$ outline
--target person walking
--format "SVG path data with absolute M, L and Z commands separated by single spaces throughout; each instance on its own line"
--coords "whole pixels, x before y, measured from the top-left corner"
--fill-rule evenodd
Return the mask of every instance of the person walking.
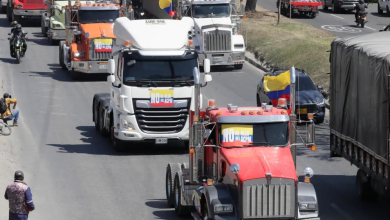
M 9 220 L 28 220 L 28 216 L 29 212 L 35 210 L 35 206 L 32 199 L 32 195 L 30 187 L 24 182 L 24 173 L 19 170 L 14 173 L 14 182 L 7 186 L 4 197 L 9 201 Z

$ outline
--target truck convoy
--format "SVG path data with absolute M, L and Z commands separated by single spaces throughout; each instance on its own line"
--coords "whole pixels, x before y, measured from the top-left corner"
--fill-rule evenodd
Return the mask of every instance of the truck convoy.
M 324 4 L 322 0 L 281 0 L 281 14 L 282 14 L 286 16 L 290 16 L 290 12 L 291 12 L 291 16 L 296 15 L 307 15 L 313 18 L 314 18 L 319 14 L 319 10 L 318 7 Z M 278 0 L 276 5 L 278 9 L 279 7 L 279 0 Z
M 45 5 L 45 3 L 41 0 L 8 0 L 6 8 L 7 18 L 9 22 L 14 21 L 18 21 L 19 23 L 21 19 L 31 19 L 40 18 L 42 14 L 46 12 Z
M 110 92 L 95 94 L 93 98 L 93 119 L 96 129 L 103 135 L 110 134 L 114 149 L 120 151 L 133 147 L 137 142 L 152 142 L 156 144 L 165 144 L 178 141 L 188 143 L 189 135 L 189 111 L 195 109 L 194 96 L 194 81 L 192 73 L 193 68 L 198 66 L 198 56 L 193 47 L 193 41 L 189 40 L 188 23 L 180 20 L 133 20 L 123 17 L 116 20 L 114 26 L 114 33 L 117 38 L 115 44 L 113 58 L 108 61 L 108 71 L 111 75 L 107 79 L 110 84 Z M 205 82 L 211 81 L 211 75 L 205 74 Z M 210 61 L 205 59 L 205 67 L 209 66 Z
M 186 20 L 192 25 L 188 31 L 192 32 L 192 37 L 195 46 L 195 50 L 198 51 L 200 64 L 203 65 L 203 61 L 207 58 L 211 61 L 211 66 L 233 66 L 237 69 L 242 69 L 245 58 L 245 45 L 243 36 L 241 35 L 240 26 L 241 19 L 244 17 L 244 6 L 242 2 L 237 6 L 235 0 L 218 0 L 214 1 L 200 0 L 191 1 L 189 0 L 176 0 L 171 2 L 171 11 L 178 12 L 173 16 L 179 19 L 187 18 Z M 171 18 L 172 14 L 170 16 L 161 6 L 156 0 L 143 0 L 143 7 L 148 13 L 153 15 L 158 18 L 163 19 Z
M 199 71 L 194 67 L 195 91 L 195 111 L 191 110 L 190 117 L 190 138 L 189 163 L 171 163 L 167 164 L 165 186 L 168 205 L 174 207 L 176 212 L 179 216 L 191 213 L 193 219 L 223 219 L 227 220 L 260 219 L 304 219 L 319 220 L 318 200 L 314 188 L 310 181 L 314 171 L 310 168 L 306 168 L 304 172 L 304 182 L 299 182 L 295 167 L 296 159 L 296 124 L 295 105 L 291 105 L 291 109 L 287 109 L 286 99 L 280 97 L 277 108 L 265 103 L 260 107 L 240 107 L 230 104 L 225 108 L 217 108 L 214 100 L 209 100 L 209 105 L 204 112 L 199 109 L 200 94 Z M 313 121 L 309 120 L 307 141 L 305 145 L 315 150 L 314 139 L 314 126 Z M 295 97 L 295 69 L 291 67 L 291 97 Z
M 122 15 L 121 5 L 114 3 L 107 2 L 99 3 L 86 2 L 85 4 L 81 4 L 79 0 L 76 0 L 74 4 L 69 0 L 65 12 L 65 41 L 60 41 L 59 46 L 59 62 L 62 68 L 69 71 L 72 79 L 77 79 L 84 74 L 107 73 L 107 61 L 112 55 L 113 45 L 115 42 L 115 36 L 113 32 L 113 24 L 116 19 Z
M 381 32 L 370 34 L 336 39 L 331 43 L 330 60 L 331 68 L 330 83 L 330 157 L 343 157 L 351 163 L 358 167 L 356 178 L 357 194 L 362 199 L 371 199 L 379 195 L 388 195 L 390 187 L 389 175 L 390 157 L 390 135 L 389 131 L 390 117 L 389 113 L 390 107 L 390 80 L 389 76 L 390 58 L 390 32 Z

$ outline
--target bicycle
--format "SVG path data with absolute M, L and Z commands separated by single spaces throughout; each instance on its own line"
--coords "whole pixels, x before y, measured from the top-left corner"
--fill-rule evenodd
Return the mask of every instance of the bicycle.
M 9 121 L 3 118 L 0 118 L 0 134 L 4 135 L 5 136 L 9 136 L 11 133 L 11 128 L 8 124 L 7 121 Z

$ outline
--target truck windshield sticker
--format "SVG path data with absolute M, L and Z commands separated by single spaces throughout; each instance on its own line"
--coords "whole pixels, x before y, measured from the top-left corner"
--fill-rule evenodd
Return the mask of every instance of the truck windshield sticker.
M 238 146 L 247 145 L 253 142 L 253 125 L 249 125 L 229 124 L 222 124 L 221 134 L 221 142 L 222 146 Z
M 112 39 L 95 39 L 94 42 L 94 48 L 95 52 L 112 52 L 113 44 L 113 43 Z
M 154 25 L 165 25 L 166 24 L 165 20 L 145 20 L 146 25 L 147 24 Z
M 150 93 L 150 105 L 154 107 L 170 107 L 174 105 L 174 97 L 173 90 L 151 90 Z

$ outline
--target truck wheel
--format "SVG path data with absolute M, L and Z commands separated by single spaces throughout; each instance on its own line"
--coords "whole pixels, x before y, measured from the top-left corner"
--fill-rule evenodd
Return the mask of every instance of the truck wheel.
M 41 31 L 44 37 L 47 37 L 47 27 L 45 27 L 45 19 L 42 15 L 41 24 Z
M 185 216 L 189 214 L 189 207 L 181 205 L 181 196 L 182 190 L 180 185 L 178 173 L 175 174 L 174 187 L 174 203 L 175 211 L 178 216 Z
M 12 16 L 11 18 L 12 8 L 10 7 L 9 6 L 7 3 L 7 13 L 6 11 L 7 15 L 7 18 L 9 22 L 12 22 Z
M 5 14 L 7 11 L 7 7 L 5 6 L 1 6 L 1 13 Z
M 62 50 L 64 42 L 62 40 L 59 44 L 59 63 L 62 69 L 64 70 L 68 70 L 64 61 L 63 48 Z
M 325 4 L 327 3 L 324 3 L 323 8 L 323 10 L 327 11 L 329 9 L 327 5 Z
M 100 108 L 99 104 L 97 104 L 96 100 L 93 107 L 94 120 L 95 128 L 98 132 L 100 128 L 99 123 L 99 113 L 98 109 Z
M 332 4 L 332 11 L 333 13 L 337 13 L 338 12 L 338 8 L 336 8 L 336 5 L 334 1 Z
M 104 111 L 102 107 L 100 105 L 99 110 L 99 130 L 102 136 L 106 136 L 108 133 L 108 132 L 104 127 Z
M 390 11 L 388 5 L 386 8 L 386 14 L 389 18 L 390 16 Z
M 380 9 L 380 6 L 378 2 L 378 12 L 379 14 L 383 14 L 383 10 Z
M 356 176 L 356 185 L 358 197 L 363 200 L 367 200 L 370 194 L 370 184 L 366 175 L 361 169 L 359 169 Z
M 234 68 L 240 70 L 243 68 L 243 64 L 238 64 L 234 65 Z
M 173 194 L 174 186 L 174 179 L 175 175 L 180 169 L 180 167 L 176 164 L 168 164 L 166 174 L 166 196 L 167 202 L 169 207 L 174 207 L 174 192 Z
M 112 125 L 111 128 L 111 132 L 110 130 L 111 135 L 109 136 L 111 136 L 111 140 L 114 150 L 118 152 L 122 152 L 126 150 L 125 149 L 121 140 L 117 139 L 114 135 L 114 129 Z
M 202 218 L 203 220 L 207 220 L 211 219 L 209 213 L 208 209 L 207 208 L 207 204 L 205 204 L 203 205 L 202 214 Z

